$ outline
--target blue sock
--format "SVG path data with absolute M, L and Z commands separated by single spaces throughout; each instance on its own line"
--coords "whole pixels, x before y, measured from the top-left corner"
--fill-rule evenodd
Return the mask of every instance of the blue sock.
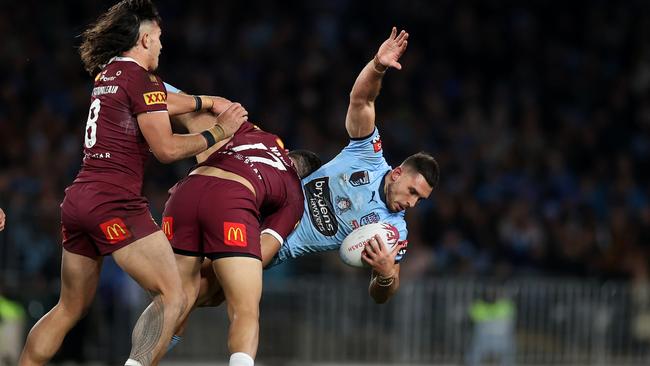
M 182 337 L 177 335 L 173 335 L 167 349 L 167 352 L 171 351 L 175 346 L 181 342 L 182 338 Z

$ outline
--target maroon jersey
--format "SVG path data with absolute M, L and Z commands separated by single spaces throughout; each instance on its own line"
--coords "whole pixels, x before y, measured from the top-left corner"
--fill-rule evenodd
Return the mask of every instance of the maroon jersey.
M 149 147 L 140 130 L 136 118 L 138 114 L 149 112 L 167 112 L 166 90 L 161 79 L 147 71 L 130 58 L 116 57 L 96 76 L 91 98 L 91 104 L 84 134 L 84 156 L 81 170 L 74 182 L 103 182 L 120 186 L 140 196 L 142 188 L 144 165 L 150 154 Z
M 253 185 L 256 192 L 256 200 L 263 220 L 261 228 L 266 229 L 278 234 L 282 242 L 294 228 L 302 216 L 304 201 L 301 182 L 288 156 L 280 139 L 275 135 L 261 130 L 249 122 L 245 122 L 226 145 L 210 155 L 200 166 L 213 166 L 239 175 L 247 179 Z

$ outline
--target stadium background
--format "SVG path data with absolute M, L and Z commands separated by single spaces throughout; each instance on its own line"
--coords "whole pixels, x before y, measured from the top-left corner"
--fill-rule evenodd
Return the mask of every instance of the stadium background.
M 403 265 L 403 288 L 389 305 L 375 306 L 365 292 L 368 273 L 343 267 L 335 254 L 311 256 L 285 265 L 267 273 L 259 359 L 262 364 L 336 362 L 459 364 L 468 361 L 482 319 L 469 312 L 472 303 L 494 292 L 517 310 L 502 318 L 514 324 L 499 338 L 508 339 L 518 364 L 641 364 L 647 362 L 650 339 L 650 297 L 648 289 L 650 237 L 649 175 L 650 171 L 650 3 L 643 1 L 402 1 L 319 0 L 306 2 L 230 1 L 156 1 L 164 21 L 159 73 L 163 79 L 188 92 L 221 95 L 246 105 L 252 121 L 283 137 L 288 148 L 309 148 L 329 160 L 348 142 L 343 123 L 353 79 L 395 25 L 411 34 L 402 71 L 388 71 L 377 106 L 386 159 L 394 166 L 414 151 L 429 150 L 441 163 L 441 183 L 430 199 L 408 214 L 410 251 Z M 92 78 L 83 71 L 76 49 L 82 29 L 114 2 L 110 1 L 25 1 L 0 2 L 0 205 L 8 215 L 7 229 L 0 234 L 0 295 L 22 304 L 25 330 L 57 301 L 60 253 L 59 202 L 80 165 L 83 130 Z M 117 363 L 128 354 L 129 330 L 146 301 L 142 292 L 108 259 L 94 309 L 68 338 L 58 361 Z M 181 362 L 226 360 L 224 310 L 203 311 L 185 341 L 170 357 Z M 145 192 L 158 219 L 169 187 L 192 166 L 190 161 L 164 166 L 153 161 L 147 171 Z

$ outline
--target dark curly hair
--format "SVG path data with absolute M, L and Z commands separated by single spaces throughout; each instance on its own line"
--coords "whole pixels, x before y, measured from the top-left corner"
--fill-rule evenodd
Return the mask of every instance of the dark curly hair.
M 138 41 L 140 24 L 145 21 L 153 21 L 160 25 L 161 19 L 157 10 L 151 0 L 123 0 L 114 5 L 98 18 L 96 22 L 83 32 L 81 45 L 79 51 L 85 69 L 92 75 L 99 71 L 110 59 L 132 48 Z

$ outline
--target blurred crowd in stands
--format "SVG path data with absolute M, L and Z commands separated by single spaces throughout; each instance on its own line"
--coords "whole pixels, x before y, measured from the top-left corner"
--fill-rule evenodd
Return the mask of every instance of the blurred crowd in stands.
M 244 104 L 252 121 L 284 138 L 287 147 L 313 149 L 328 161 L 348 142 L 344 126 L 349 91 L 357 74 L 394 25 L 411 33 L 402 71 L 389 70 L 377 106 L 377 120 L 388 162 L 394 166 L 419 149 L 432 152 L 441 165 L 441 182 L 431 199 L 407 215 L 410 224 L 409 253 L 402 267 L 408 276 L 496 275 L 573 276 L 603 279 L 648 280 L 650 235 L 650 4 L 644 1 L 500 2 L 443 1 L 367 2 L 347 0 L 277 2 L 257 1 L 156 1 L 164 21 L 159 75 L 166 81 L 190 93 L 221 95 Z M 77 51 L 81 30 L 114 1 L 23 1 L 0 4 L 0 205 L 7 214 L 7 228 L 0 236 L 0 288 L 22 299 L 45 297 L 46 289 L 56 287 L 60 254 L 59 203 L 81 164 L 84 122 L 87 118 L 92 77 L 84 72 Z M 159 219 L 167 191 L 193 165 L 191 161 L 164 166 L 152 160 L 144 187 L 155 219 Z M 295 273 L 334 272 L 341 268 L 334 256 L 318 256 L 286 265 Z M 101 292 L 120 287 L 120 270 L 110 270 Z

